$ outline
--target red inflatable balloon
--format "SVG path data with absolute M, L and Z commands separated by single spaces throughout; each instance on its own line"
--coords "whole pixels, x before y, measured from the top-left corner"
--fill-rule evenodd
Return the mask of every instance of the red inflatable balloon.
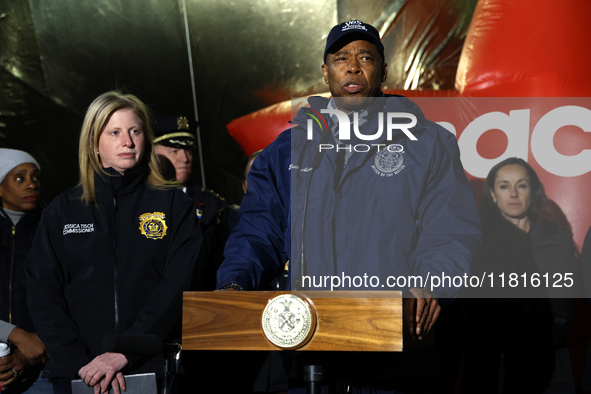
M 469 96 L 556 97 L 588 97 L 591 93 L 591 79 L 589 65 L 591 61 L 591 24 L 588 19 L 591 14 L 591 2 L 587 0 L 571 0 L 564 2 L 557 2 L 553 0 L 481 0 L 477 5 L 463 49 L 456 76 L 456 89 L 463 95 Z

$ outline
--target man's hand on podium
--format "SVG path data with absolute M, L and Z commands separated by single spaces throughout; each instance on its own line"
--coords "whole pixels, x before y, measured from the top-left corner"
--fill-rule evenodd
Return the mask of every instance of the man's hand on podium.
M 416 315 L 411 324 L 411 335 L 417 335 L 420 341 L 430 330 L 439 316 L 441 309 L 437 298 L 434 293 L 427 288 L 411 288 L 410 291 L 416 298 Z

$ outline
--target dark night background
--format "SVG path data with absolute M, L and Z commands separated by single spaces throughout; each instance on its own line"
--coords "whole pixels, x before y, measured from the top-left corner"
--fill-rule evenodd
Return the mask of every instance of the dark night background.
M 416 0 L 331 0 L 274 1 L 188 0 L 186 6 L 207 187 L 215 190 L 232 203 L 239 203 L 242 195 L 240 183 L 246 159 L 245 154 L 225 129 L 225 125 L 236 118 L 289 98 L 328 91 L 321 74 L 322 54 L 327 33 L 337 22 L 358 18 L 375 25 L 382 32 L 390 74 L 384 87 L 414 89 L 452 89 L 460 52 L 476 1 L 464 0 L 423 2 Z M 57 194 L 78 182 L 77 150 L 79 131 L 86 108 L 95 97 L 108 90 L 119 89 L 136 95 L 151 107 L 154 116 L 182 114 L 194 119 L 183 0 L 0 0 L 0 146 L 28 151 L 40 161 L 43 175 L 43 199 L 48 204 Z M 200 169 L 195 167 L 196 180 L 201 182 Z

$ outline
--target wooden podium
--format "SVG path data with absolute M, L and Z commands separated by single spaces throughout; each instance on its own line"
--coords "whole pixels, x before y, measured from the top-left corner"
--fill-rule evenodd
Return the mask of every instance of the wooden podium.
M 400 291 L 370 291 L 302 292 L 248 291 L 244 292 L 226 291 L 215 292 L 185 292 L 183 299 L 183 325 L 182 344 L 184 350 L 285 350 L 285 347 L 277 346 L 268 339 L 263 329 L 263 312 L 269 301 L 280 295 L 292 294 L 307 302 L 315 319 L 315 324 L 307 341 L 292 349 L 303 351 L 365 351 L 394 352 L 428 346 L 429 340 L 419 341 L 410 336 L 410 318 L 414 315 L 415 299 L 403 297 Z

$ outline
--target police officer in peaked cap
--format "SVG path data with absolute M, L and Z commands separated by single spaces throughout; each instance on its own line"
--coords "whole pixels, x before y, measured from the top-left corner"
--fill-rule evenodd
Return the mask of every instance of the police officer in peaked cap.
M 164 175 L 177 180 L 182 186 L 182 190 L 195 200 L 197 215 L 201 223 L 207 226 L 214 224 L 220 219 L 216 216 L 228 206 L 222 197 L 210 190 L 206 189 L 192 181 L 194 152 L 196 145 L 196 138 L 190 127 L 187 116 L 177 116 L 158 117 L 154 125 L 155 139 L 155 151 L 159 157 Z
M 196 290 L 213 290 L 215 286 L 215 272 L 223 260 L 223 249 L 232 227 L 235 211 L 228 207 L 224 199 L 212 191 L 204 188 L 192 180 L 193 168 L 194 150 L 196 146 L 196 138 L 193 130 L 195 126 L 190 124 L 187 117 L 183 115 L 158 117 L 153 127 L 155 135 L 155 150 L 160 160 L 163 174 L 178 181 L 181 185 L 184 192 L 194 200 L 196 211 L 204 236 L 203 246 L 192 287 Z

